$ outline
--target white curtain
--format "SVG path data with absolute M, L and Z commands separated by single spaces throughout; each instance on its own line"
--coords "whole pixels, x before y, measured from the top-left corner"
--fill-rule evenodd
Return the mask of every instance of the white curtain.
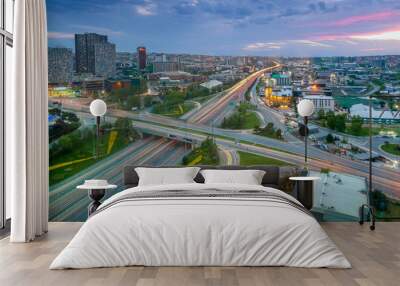
M 6 115 L 6 185 L 11 191 L 11 233 L 10 242 L 26 242 L 30 241 L 46 232 L 48 228 L 48 163 L 47 88 L 47 30 L 45 0 L 16 0 L 15 7 L 14 57 L 15 61 L 14 72 L 14 94 L 5 100 L 7 108 Z

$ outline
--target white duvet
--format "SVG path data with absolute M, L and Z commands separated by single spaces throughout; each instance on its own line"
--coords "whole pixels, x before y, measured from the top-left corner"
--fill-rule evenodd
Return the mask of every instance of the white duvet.
M 137 201 L 126 201 L 116 204 L 89 218 L 69 244 L 51 264 L 50 269 L 108 267 L 135 265 L 156 266 L 280 266 L 350 268 L 350 264 L 313 217 L 289 205 L 254 199 L 210 198 L 188 198 L 181 200 L 175 198 L 167 199 L 163 198 Z M 160 190 L 198 190 L 213 188 L 231 190 L 263 190 L 286 196 L 294 201 L 292 197 L 278 190 L 261 186 L 230 184 L 183 184 L 179 185 L 139 187 L 128 189 L 106 200 L 100 208 L 106 206 L 117 198 L 129 193 Z

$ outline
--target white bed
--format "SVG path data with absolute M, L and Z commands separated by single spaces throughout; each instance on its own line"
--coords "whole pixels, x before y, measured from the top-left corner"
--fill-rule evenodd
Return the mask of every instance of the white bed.
M 299 204 L 295 199 L 276 189 L 251 185 L 227 184 L 201 184 L 193 183 L 158 186 L 145 186 L 128 189 L 110 198 L 103 203 L 96 214 L 89 218 L 69 244 L 51 264 L 50 269 L 108 267 L 135 265 L 156 266 L 277 266 L 351 268 L 350 264 L 327 235 L 315 219 L 300 208 L 276 199 L 268 199 L 250 197 L 182 196 L 131 199 L 125 200 L 121 198 L 148 192 L 185 191 L 206 193 L 211 190 L 221 192 L 244 191 L 248 190 L 266 192 L 273 198 L 275 195 L 293 203 Z

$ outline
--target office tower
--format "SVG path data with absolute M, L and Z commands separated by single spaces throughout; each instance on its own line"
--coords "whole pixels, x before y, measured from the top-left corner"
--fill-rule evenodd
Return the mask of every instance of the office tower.
M 48 67 L 49 83 L 69 83 L 72 81 L 73 69 L 73 54 L 71 49 L 65 48 L 48 48 Z
M 146 57 L 147 57 L 146 52 L 146 48 L 144 47 L 139 47 L 137 48 L 138 68 L 140 70 L 144 70 L 146 67 L 147 60 Z
M 116 49 L 114 44 L 108 42 L 107 36 L 93 33 L 87 33 L 83 34 L 75 34 L 76 65 L 76 73 L 89 73 L 100 76 L 109 77 L 115 75 L 115 69 Z
M 108 43 L 102 43 L 94 44 L 94 75 L 101 76 L 107 78 L 115 77 L 116 73 L 116 49 L 115 45 L 107 42 Z

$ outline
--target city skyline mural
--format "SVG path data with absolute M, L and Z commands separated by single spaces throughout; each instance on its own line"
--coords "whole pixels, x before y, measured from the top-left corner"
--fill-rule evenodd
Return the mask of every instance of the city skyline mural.
M 48 1 L 49 43 L 53 46 L 61 45 L 73 48 L 74 33 L 88 31 L 108 35 L 119 51 L 133 52 L 136 46 L 144 45 L 156 52 L 205 54 L 212 55 L 259 55 L 282 56 L 338 56 L 383 55 L 397 54 L 400 47 L 400 25 L 399 21 L 400 7 L 399 1 L 349 0 L 302 1 L 298 0 L 280 1 L 219 1 L 207 0 L 169 1 L 135 0 L 103 1 L 99 0 L 87 1 L 67 1 L 54 0 Z
M 357 221 L 359 205 L 371 203 L 375 207 L 378 218 L 387 220 L 400 218 L 400 55 L 400 6 L 397 1 L 326 0 L 322 1 L 215 1 L 207 0 L 177 1 L 128 0 L 110 1 L 100 0 L 78 1 L 48 0 L 47 5 L 48 22 L 49 102 L 49 149 L 50 219 L 54 221 L 84 221 L 87 217 L 87 207 L 90 202 L 86 192 L 75 188 L 87 179 L 104 179 L 119 187 L 106 193 L 106 198 L 124 189 L 123 170 L 126 165 L 168 166 L 219 165 L 273 165 L 283 167 L 280 189 L 292 194 L 293 185 L 288 178 L 305 170 L 321 179 L 315 183 L 313 211 L 320 213 L 323 221 Z M 308 164 L 304 162 L 304 122 L 297 109 L 300 100 L 312 100 L 314 108 L 308 127 Z M 107 105 L 107 112 L 98 122 L 88 106 L 97 98 Z M 371 160 L 374 179 L 370 191 L 368 178 Z M 371 155 L 369 151 L 369 134 L 373 138 Z

